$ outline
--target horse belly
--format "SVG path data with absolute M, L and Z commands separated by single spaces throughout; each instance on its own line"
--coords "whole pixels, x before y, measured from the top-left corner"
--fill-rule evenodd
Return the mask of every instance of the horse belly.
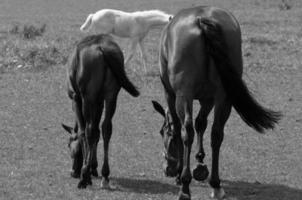
M 200 100 L 212 98 L 215 94 L 216 89 L 215 85 L 208 81 L 205 81 L 200 83 L 195 87 L 194 94 L 194 99 L 198 99 Z
M 114 31 L 113 34 L 119 37 L 126 37 L 124 38 L 134 37 L 139 30 L 139 29 L 135 23 L 135 20 L 131 18 L 127 17 L 128 18 L 116 18 L 115 21 Z
M 109 34 L 113 31 L 113 27 L 112 24 L 105 22 L 101 22 L 103 23 L 97 23 L 99 24 L 95 25 L 95 29 L 97 29 L 95 31 L 99 33 L 105 34 Z

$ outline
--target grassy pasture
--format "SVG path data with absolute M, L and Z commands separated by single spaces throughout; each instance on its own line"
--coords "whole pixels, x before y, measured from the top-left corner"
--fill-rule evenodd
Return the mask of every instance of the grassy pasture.
M 162 173 L 161 139 L 158 133 L 162 120 L 152 109 L 151 102 L 154 99 L 164 103 L 162 88 L 158 76 L 157 53 L 160 30 L 152 30 L 145 40 L 146 48 L 148 52 L 148 74 L 144 75 L 137 54 L 127 70 L 128 74 L 141 91 L 141 97 L 134 99 L 121 90 L 113 123 L 113 134 L 110 145 L 110 162 L 113 190 L 100 190 L 100 179 L 93 179 L 93 185 L 84 191 L 76 188 L 78 181 L 69 177 L 70 161 L 67 149 L 67 137 L 60 126 L 61 121 L 70 124 L 74 121 L 71 106 L 65 90 L 65 63 L 75 42 L 85 35 L 78 30 L 88 14 L 102 8 L 113 8 L 129 11 L 149 9 L 161 9 L 175 14 L 179 9 L 196 5 L 213 5 L 226 8 L 234 13 L 242 26 L 244 63 L 244 78 L 250 88 L 261 103 L 273 109 L 282 111 L 285 115 L 276 129 L 261 136 L 245 125 L 234 110 L 226 126 L 225 137 L 221 150 L 220 165 L 220 174 L 229 200 L 300 200 L 302 196 L 302 85 L 302 27 L 302 2 L 298 0 L 288 0 L 289 10 L 284 9 L 280 0 L 206 0 L 202 1 L 160 0 L 117 0 L 113 1 L 77 0 L 1 0 L 0 5 L 0 162 L 0 200 L 34 199 L 85 199 L 90 200 L 125 199 L 129 200 L 166 199 L 176 199 L 178 191 L 173 179 L 166 178 Z M 192 181 L 192 200 L 209 199 L 209 184 Z M 24 38 L 25 27 L 41 28 L 45 24 L 45 30 L 41 35 L 31 39 Z M 205 134 L 206 160 L 210 168 L 211 155 L 209 127 Z M 102 142 L 100 141 L 98 153 L 100 169 L 102 162 Z M 126 42 L 118 39 L 122 48 L 126 50 Z M 192 155 L 197 151 L 194 144 Z M 210 125 L 212 121 L 212 114 L 209 119 Z M 195 162 L 192 156 L 193 167 Z

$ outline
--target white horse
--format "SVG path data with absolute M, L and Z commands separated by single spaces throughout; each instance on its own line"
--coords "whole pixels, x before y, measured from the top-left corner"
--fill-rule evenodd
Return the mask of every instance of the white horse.
M 85 22 L 81 27 L 81 31 L 86 32 L 93 28 L 96 32 L 115 35 L 116 36 L 130 39 L 130 43 L 128 51 L 129 52 L 125 60 L 125 64 L 127 65 L 133 56 L 137 45 L 139 45 L 140 53 L 143 61 L 143 65 L 146 73 L 146 55 L 144 46 L 142 41 L 149 31 L 151 29 L 162 26 L 168 23 L 173 16 L 162 11 L 158 10 L 141 11 L 133 12 L 125 12 L 118 10 L 108 9 L 100 10 L 93 14 L 89 14 Z

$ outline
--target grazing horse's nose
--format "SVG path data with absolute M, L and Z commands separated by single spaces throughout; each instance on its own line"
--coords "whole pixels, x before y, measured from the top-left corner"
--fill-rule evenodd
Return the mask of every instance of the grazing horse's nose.
M 79 178 L 80 177 L 80 173 L 75 171 L 76 170 L 71 169 L 70 172 L 71 177 L 75 178 Z
M 168 177 L 173 177 L 177 176 L 177 169 L 173 169 L 172 167 L 168 166 L 165 164 L 164 167 L 164 174 Z

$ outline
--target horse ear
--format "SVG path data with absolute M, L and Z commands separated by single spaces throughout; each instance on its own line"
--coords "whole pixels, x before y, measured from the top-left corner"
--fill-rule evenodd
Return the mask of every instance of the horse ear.
M 164 118 L 165 116 L 165 112 L 162 106 L 156 101 L 152 101 L 153 106 L 156 111 L 160 113 Z
M 73 130 L 73 128 L 62 123 L 63 124 L 61 124 L 64 130 L 65 130 L 70 134 L 72 134 Z

